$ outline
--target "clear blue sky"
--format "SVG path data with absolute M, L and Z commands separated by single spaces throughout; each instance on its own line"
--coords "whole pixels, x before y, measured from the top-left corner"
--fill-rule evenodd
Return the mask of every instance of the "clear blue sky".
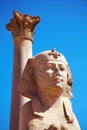
M 41 17 L 41 21 L 37 26 L 35 30 L 34 38 L 33 51 L 33 55 L 34 55 L 44 50 L 47 50 L 55 48 L 60 52 L 64 54 L 68 61 L 73 75 L 73 90 L 74 98 L 72 99 L 73 109 L 74 112 L 77 117 L 82 130 L 87 130 L 87 121 L 86 123 L 87 117 L 87 82 L 86 84 L 87 78 L 87 57 L 86 59 L 87 53 L 87 0 L 7 0 L 1 0 L 0 3 L 0 91 L 1 89 L 0 96 L 0 130 L 9 130 L 10 110 L 11 97 L 12 81 L 13 58 L 13 50 L 14 46 L 12 42 L 12 37 L 11 32 L 7 31 L 5 27 L 6 24 L 10 22 L 10 18 L 14 17 L 13 16 L 13 10 L 16 10 L 20 12 L 25 14 L 29 14 L 33 16 L 37 16 L 37 15 Z

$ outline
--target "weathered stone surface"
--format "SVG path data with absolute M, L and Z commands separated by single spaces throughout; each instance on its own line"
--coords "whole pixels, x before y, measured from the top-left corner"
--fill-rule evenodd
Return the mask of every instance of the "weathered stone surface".
M 16 11 L 14 11 L 13 14 L 13 18 L 10 19 L 10 23 L 6 25 L 6 27 L 8 31 L 12 31 L 14 47 L 14 57 L 13 76 L 12 91 L 11 108 L 10 126 L 10 130 L 18 130 L 20 117 L 20 113 L 22 105 L 26 103 L 26 102 L 30 100 L 29 99 L 21 95 L 17 92 L 17 88 L 20 77 L 21 74 L 24 69 L 25 66 L 28 59 L 32 57 L 32 45 L 34 29 L 36 25 L 40 20 L 40 17 L 33 17 L 26 14 L 22 14 Z
M 72 76 L 67 62 L 64 56 L 56 51 L 57 50 L 53 50 L 51 51 L 46 51 L 39 54 L 33 58 L 29 59 L 27 63 L 21 78 L 18 89 L 22 95 L 31 99 L 31 101 L 25 104 L 22 109 L 21 114 L 21 118 L 20 123 L 19 130 L 80 130 L 80 128 L 77 120 L 73 112 L 72 107 L 70 100 L 72 97 Z
M 10 31 L 12 31 L 12 34 L 14 38 L 20 37 L 18 36 L 24 37 L 28 39 L 32 40 L 33 32 L 34 34 L 34 29 L 37 23 L 39 23 L 40 19 L 40 17 L 38 16 L 35 17 L 27 15 L 28 14 L 22 14 L 16 11 L 14 11 L 13 14 L 14 14 L 14 18 L 12 18 L 10 19 L 10 23 L 6 25 L 6 28 Z

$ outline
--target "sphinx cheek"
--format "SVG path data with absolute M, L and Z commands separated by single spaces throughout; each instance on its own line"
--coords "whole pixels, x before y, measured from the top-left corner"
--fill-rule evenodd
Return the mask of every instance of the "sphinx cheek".
M 46 71 L 46 74 L 51 77 L 52 77 L 53 73 L 53 70 L 50 69 Z

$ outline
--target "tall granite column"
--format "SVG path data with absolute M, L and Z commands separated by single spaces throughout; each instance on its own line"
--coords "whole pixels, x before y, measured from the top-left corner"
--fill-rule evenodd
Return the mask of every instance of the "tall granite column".
M 10 19 L 10 23 L 6 25 L 7 30 L 12 31 L 14 47 L 14 60 L 13 73 L 13 77 L 12 92 L 11 109 L 10 127 L 10 130 L 18 130 L 19 124 L 19 117 L 21 108 L 23 104 L 27 102 L 28 99 L 21 96 L 17 91 L 17 87 L 20 77 L 21 74 L 23 70 L 28 59 L 32 57 L 32 45 L 33 39 L 34 29 L 37 23 L 39 23 L 40 19 L 40 17 L 33 17 L 26 14 L 25 15 L 15 11 L 13 13 L 14 17 Z

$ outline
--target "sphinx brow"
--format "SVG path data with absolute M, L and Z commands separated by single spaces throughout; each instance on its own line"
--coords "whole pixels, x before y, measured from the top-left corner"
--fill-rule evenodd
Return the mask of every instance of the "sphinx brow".
M 47 63 L 47 65 L 45 66 L 52 67 L 57 66 L 53 63 Z
M 63 64 L 57 64 L 60 66 L 66 66 Z
M 58 67 L 62 67 L 65 68 L 67 67 L 63 64 L 58 64 Z

